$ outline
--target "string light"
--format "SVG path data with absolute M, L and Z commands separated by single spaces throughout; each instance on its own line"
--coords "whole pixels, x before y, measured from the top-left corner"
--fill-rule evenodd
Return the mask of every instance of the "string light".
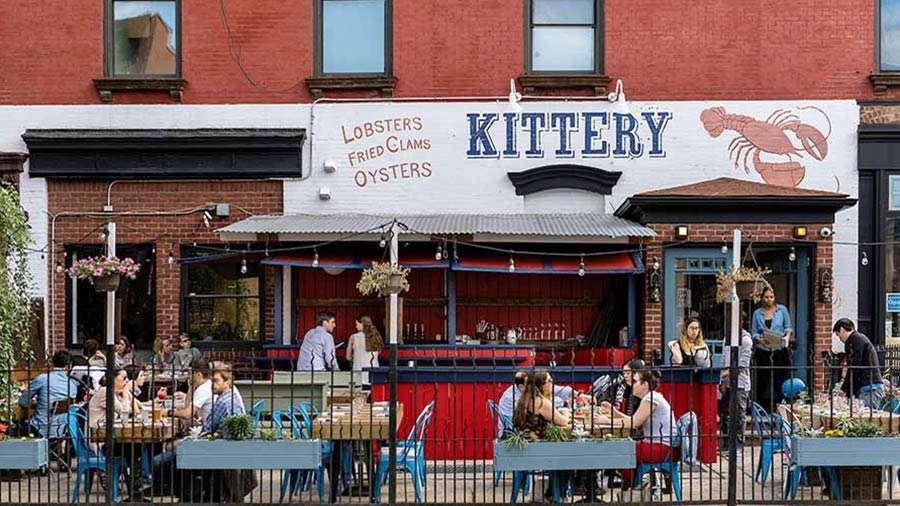
M 579 261 L 578 276 L 583 277 L 585 274 L 585 264 L 583 255 L 582 254 Z
M 796 261 L 797 257 L 796 255 L 795 248 L 791 246 L 790 251 L 788 258 L 790 262 L 792 262 Z
M 169 265 L 173 265 L 175 260 L 175 259 L 173 251 L 170 250 L 169 254 L 168 252 L 167 263 Z
M 384 233 L 382 233 L 381 236 L 379 243 L 379 247 L 381 248 L 385 248 L 387 243 L 385 237 Z
M 56 272 L 58 273 L 62 273 L 64 270 L 64 268 L 61 262 L 57 262 L 56 265 Z
M 869 262 L 866 252 L 862 252 L 861 255 L 861 259 L 860 261 L 862 266 L 867 266 Z
M 514 273 L 516 269 L 515 262 L 513 257 L 511 254 L 509 262 L 509 267 L 508 269 L 510 273 Z
M 246 259 L 242 259 L 241 264 L 240 270 L 241 274 L 246 274 L 248 270 L 247 263 Z
M 442 250 L 440 245 L 438 245 L 436 252 L 434 257 L 436 261 L 441 261 L 443 257 Z
M 314 250 L 314 254 L 312 263 L 312 267 L 317 268 L 319 265 L 319 256 L 318 252 Z
M 729 248 L 727 245 L 723 245 L 720 249 L 721 253 L 724 255 L 728 253 Z

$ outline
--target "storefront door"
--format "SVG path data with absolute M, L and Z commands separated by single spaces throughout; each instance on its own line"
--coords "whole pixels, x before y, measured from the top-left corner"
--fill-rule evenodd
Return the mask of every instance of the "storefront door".
M 788 308 L 794 327 L 794 338 L 795 344 L 792 351 L 791 364 L 798 368 L 795 372 L 795 377 L 805 377 L 805 369 L 809 363 L 809 274 L 811 259 L 808 251 L 804 248 L 794 248 L 795 260 L 791 260 L 791 248 L 787 247 L 757 249 L 755 256 L 760 266 L 771 270 L 768 280 L 776 293 L 776 303 L 784 305 Z M 755 309 L 760 305 L 754 304 L 751 309 Z
M 725 305 L 716 301 L 716 272 L 727 269 L 731 262 L 731 251 L 723 253 L 719 246 L 707 248 L 674 248 L 666 250 L 665 257 L 664 344 L 679 337 L 683 323 L 688 318 L 696 317 L 700 319 L 704 338 L 710 346 L 714 356 L 714 364 L 720 360 L 722 343 L 728 328 L 726 318 Z M 664 363 L 669 363 L 669 348 L 663 345 Z

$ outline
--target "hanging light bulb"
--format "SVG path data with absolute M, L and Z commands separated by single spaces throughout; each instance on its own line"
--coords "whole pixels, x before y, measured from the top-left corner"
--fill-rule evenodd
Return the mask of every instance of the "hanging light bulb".
M 652 267 L 653 270 L 658 271 L 660 267 L 660 264 L 658 258 L 654 256 L 653 258 Z
M 578 272 L 578 276 L 582 277 L 584 276 L 586 271 L 585 268 L 585 264 L 583 254 L 580 258 Z
M 516 268 L 514 258 L 510 254 L 509 267 L 508 269 L 510 273 L 514 273 Z
M 436 252 L 434 257 L 436 261 L 441 261 L 443 257 L 442 250 L 440 245 L 438 245 Z
M 312 267 L 317 268 L 319 265 L 319 256 L 317 252 L 317 251 L 314 250 L 314 254 L 312 263 Z
M 861 255 L 861 259 L 860 261 L 862 266 L 867 266 L 869 262 L 866 252 L 862 252 Z
M 728 247 L 727 245 L 722 245 L 724 246 L 721 246 L 720 250 L 723 255 L 728 253 L 729 248 Z
M 241 264 L 240 270 L 241 274 L 246 274 L 248 269 L 246 259 L 242 259 Z
M 379 247 L 381 248 L 385 248 L 387 243 L 385 237 L 383 233 L 382 232 L 381 238 L 379 242 Z
M 795 248 L 791 246 L 789 255 L 788 257 L 790 262 L 792 262 L 796 261 L 797 257 L 796 255 Z
M 170 251 L 168 255 L 167 260 L 168 265 L 173 265 L 173 264 L 175 260 L 174 255 L 172 251 Z
M 104 242 L 107 240 L 107 234 L 105 229 L 104 229 L 100 232 L 99 236 L 100 240 Z
M 63 264 L 61 262 L 57 262 L 56 265 L 56 272 L 58 273 L 62 273 L 64 270 Z

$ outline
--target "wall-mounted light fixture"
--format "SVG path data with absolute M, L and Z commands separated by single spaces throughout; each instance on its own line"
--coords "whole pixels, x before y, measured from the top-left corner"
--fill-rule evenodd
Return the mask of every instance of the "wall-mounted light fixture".
M 808 228 L 802 225 L 798 225 L 793 227 L 793 238 L 801 240 L 806 238 L 808 234 Z
M 331 198 L 331 190 L 327 187 L 321 187 L 319 190 L 319 196 L 320 200 L 330 200 Z
M 649 282 L 649 295 L 651 302 L 656 303 L 660 302 L 661 298 L 660 275 L 660 265 L 657 257 L 654 257 L 650 267 Z
M 323 162 L 323 168 L 324 172 L 329 173 L 333 173 L 336 171 L 337 165 L 335 161 L 331 159 L 328 159 Z
M 833 289 L 833 272 L 831 268 L 825 267 L 821 267 L 818 271 L 819 283 L 818 296 L 819 302 L 828 303 L 832 301 Z
M 680 240 L 684 240 L 688 238 L 689 234 L 689 227 L 685 225 L 678 225 L 675 229 L 676 238 Z

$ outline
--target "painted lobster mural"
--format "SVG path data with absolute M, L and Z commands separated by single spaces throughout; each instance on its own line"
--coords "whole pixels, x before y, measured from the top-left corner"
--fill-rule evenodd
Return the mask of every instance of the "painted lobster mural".
M 817 161 L 824 160 L 828 153 L 828 138 L 831 133 L 831 122 L 826 113 L 815 106 L 796 107 L 796 111 L 815 110 L 823 116 L 827 124 L 828 133 L 824 134 L 817 128 L 801 121 L 799 114 L 793 110 L 777 109 L 764 121 L 745 115 L 727 113 L 724 107 L 714 107 L 704 110 L 700 116 L 701 123 L 712 138 L 717 138 L 727 130 L 738 134 L 728 145 L 729 159 L 733 159 L 735 169 L 742 163 L 745 171 L 750 172 L 748 160 L 752 160 L 752 166 L 767 184 L 796 187 L 803 181 L 806 173 L 806 167 L 791 157 L 802 158 L 804 152 Z M 791 133 L 801 143 L 800 147 L 794 144 L 787 132 Z M 787 161 L 769 161 L 778 157 L 786 157 Z M 761 154 L 767 154 L 766 160 L 761 159 Z

